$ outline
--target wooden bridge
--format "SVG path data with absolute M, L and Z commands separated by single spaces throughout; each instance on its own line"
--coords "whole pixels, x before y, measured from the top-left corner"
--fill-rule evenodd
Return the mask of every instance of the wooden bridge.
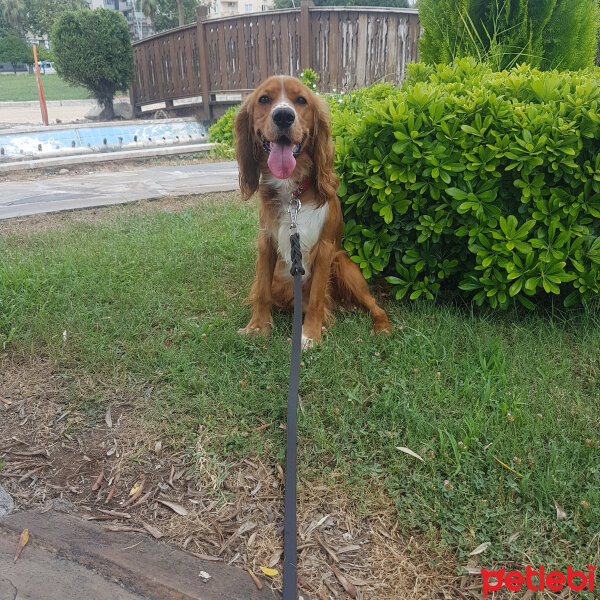
M 134 81 L 130 90 L 131 102 L 138 115 L 146 104 L 164 103 L 167 108 L 183 105 L 201 107 L 205 121 L 215 119 L 227 105 L 239 103 L 239 95 L 247 94 L 266 78 L 275 74 L 296 75 L 306 68 L 313 68 L 320 78 L 317 84 L 321 91 L 347 90 L 381 81 L 401 82 L 404 77 L 406 63 L 418 61 L 417 44 L 421 32 L 417 9 L 347 7 L 314 7 L 309 0 L 296 9 L 278 10 L 219 18 L 207 18 L 206 7 L 199 5 L 197 23 L 164 32 L 133 44 L 135 67 Z M 238 95 L 236 100 L 231 99 L 232 94 Z

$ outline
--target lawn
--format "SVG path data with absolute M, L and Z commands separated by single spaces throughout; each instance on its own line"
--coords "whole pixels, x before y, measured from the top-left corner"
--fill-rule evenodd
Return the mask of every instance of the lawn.
M 17 75 L 8 74 L 0 76 L 0 102 L 9 101 L 33 101 L 38 100 L 38 93 L 35 75 Z M 68 84 L 64 81 L 56 74 L 41 75 L 46 100 L 50 101 L 55 100 L 82 99 L 86 99 L 90 98 L 90 92 L 85 88 L 79 86 L 75 87 Z
M 484 542 L 492 542 L 480 559 L 483 565 L 506 561 L 580 568 L 599 561 L 597 532 L 600 526 L 600 355 L 600 312 L 597 308 L 568 313 L 474 310 L 470 305 L 391 301 L 384 287 L 375 290 L 396 329 L 390 337 L 370 336 L 371 318 L 359 313 L 339 313 L 316 351 L 304 354 L 300 386 L 303 410 L 299 417 L 299 473 L 303 481 L 340 481 L 359 507 L 372 486 L 382 487 L 395 506 L 402 531 L 419 533 L 441 552 L 451 549 L 460 565 L 467 562 L 469 552 Z M 243 304 L 254 272 L 257 205 L 238 201 L 236 195 L 200 198 L 186 211 L 147 211 L 138 205 L 111 210 L 99 222 L 73 223 L 38 233 L 6 233 L 0 241 L 0 342 L 12 356 L 48 355 L 68 379 L 78 372 L 103 383 L 88 401 L 91 414 L 103 415 L 107 399 L 101 390 L 143 382 L 155 391 L 147 400 L 147 417 L 161 424 L 172 445 L 192 453 L 199 428 L 212 432 L 209 453 L 220 460 L 238 459 L 254 452 L 270 463 L 283 461 L 285 436 L 277 426 L 247 435 L 257 424 L 284 422 L 291 328 L 290 315 L 275 314 L 271 339 L 246 339 L 235 332 L 247 322 L 250 308 Z M 420 454 L 422 461 L 396 449 L 400 446 Z M 565 510 L 566 518 L 557 519 L 557 506 Z

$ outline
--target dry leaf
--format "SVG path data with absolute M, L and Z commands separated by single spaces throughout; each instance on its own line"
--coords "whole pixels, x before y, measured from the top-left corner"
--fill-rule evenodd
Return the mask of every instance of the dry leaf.
M 112 425 L 111 411 L 110 406 L 107 410 L 105 417 L 105 421 L 108 427 L 111 428 L 112 428 L 113 424 Z
M 274 552 L 270 559 L 268 563 L 268 568 L 272 568 L 278 563 L 281 558 L 283 551 L 284 550 L 280 549 Z
M 553 500 L 556 511 L 557 519 L 558 521 L 562 521 L 567 519 L 567 515 L 563 508 L 558 504 L 556 500 Z
M 192 552 L 190 551 L 189 553 L 194 556 L 203 560 L 210 561 L 220 561 L 222 560 L 218 557 L 213 556 L 200 553 Z
M 491 544 L 491 542 L 486 542 L 481 544 L 468 555 L 470 556 L 474 556 L 483 553 Z
M 138 500 L 132 504 L 130 508 L 134 508 L 144 503 L 152 494 L 152 490 L 148 492 Z
M 266 423 L 262 425 L 248 430 L 247 429 L 247 433 L 249 433 L 258 432 L 266 429 L 272 426 L 275 423 Z
M 279 573 L 277 569 L 276 569 L 260 566 L 261 571 L 267 576 L 273 578 L 271 577 L 276 577 Z
M 114 496 L 115 491 L 116 487 L 116 480 L 112 485 L 106 498 L 104 502 L 104 504 L 108 504 L 112 499 Z
M 130 497 L 135 495 L 138 494 L 139 490 L 143 487 L 144 482 L 145 481 L 141 480 L 137 482 L 136 482 L 130 491 L 129 494 Z
M 159 455 L 162 449 L 162 440 L 161 442 L 160 440 L 155 443 L 154 452 Z
M 47 466 L 48 465 L 42 465 L 31 470 L 22 476 L 18 479 L 18 483 L 21 483 L 34 474 Z
M 105 514 L 113 517 L 118 518 L 130 519 L 131 515 L 128 513 L 121 512 L 110 510 L 102 509 L 98 508 L 99 512 L 101 512 Z
M 261 590 L 263 586 L 262 583 L 256 576 L 251 569 L 248 568 L 248 572 L 255 584 L 258 589 Z
M 339 582 L 342 586 L 348 595 L 352 598 L 356 598 L 357 594 L 357 590 L 355 586 L 347 580 L 345 576 L 341 572 L 335 565 L 330 565 L 330 566 Z
M 508 543 L 511 543 L 515 541 L 521 534 L 520 530 L 519 532 L 513 533 L 508 539 Z
M 145 533 L 144 529 L 129 526 L 113 525 L 106 525 L 102 528 L 109 531 L 118 532 L 134 532 Z
M 29 540 L 29 534 L 28 529 L 24 529 L 20 537 L 19 541 L 14 558 L 14 563 L 18 560 L 25 546 Z
M 188 512 L 184 507 L 176 503 L 160 499 L 157 499 L 157 503 L 158 502 L 168 507 L 172 510 L 178 514 L 182 516 L 187 516 Z
M 408 448 L 404 447 L 397 447 L 395 448 L 399 450 L 414 457 L 423 462 L 424 462 L 424 459 L 419 455 L 413 451 Z
M 130 492 L 130 498 L 124 503 L 121 505 L 124 507 L 128 506 L 137 500 L 141 494 L 143 490 L 145 483 L 145 479 L 142 479 L 135 484 Z
M 373 585 L 373 581 L 369 581 L 348 575 L 346 577 L 348 581 L 354 585 L 362 586 Z
M 100 488 L 102 481 L 104 477 L 104 471 L 102 470 L 97 479 L 92 487 L 92 491 L 96 491 Z
M 155 538 L 158 539 L 162 538 L 163 536 L 162 532 L 155 527 L 143 521 L 142 522 L 143 528 Z

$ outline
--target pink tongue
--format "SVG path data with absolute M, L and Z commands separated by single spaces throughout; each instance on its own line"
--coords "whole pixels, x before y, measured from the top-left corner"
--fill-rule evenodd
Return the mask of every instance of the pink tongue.
M 268 167 L 274 176 L 280 179 L 287 179 L 292 173 L 296 164 L 296 160 L 293 155 L 292 145 L 285 145 L 278 143 L 273 143 L 268 160 Z

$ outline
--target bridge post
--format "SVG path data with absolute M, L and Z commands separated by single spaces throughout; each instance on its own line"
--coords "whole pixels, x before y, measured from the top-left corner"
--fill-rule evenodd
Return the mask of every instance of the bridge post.
M 212 111 L 210 103 L 210 79 L 208 55 L 208 51 L 204 29 L 204 21 L 207 15 L 207 6 L 201 5 L 196 7 L 197 19 L 197 44 L 198 50 L 199 72 L 201 88 L 202 106 L 204 120 L 208 121 L 212 119 Z
M 311 68 L 310 51 L 310 17 L 309 8 L 314 6 L 312 0 L 301 0 L 300 29 L 300 66 L 301 70 L 307 69 Z

